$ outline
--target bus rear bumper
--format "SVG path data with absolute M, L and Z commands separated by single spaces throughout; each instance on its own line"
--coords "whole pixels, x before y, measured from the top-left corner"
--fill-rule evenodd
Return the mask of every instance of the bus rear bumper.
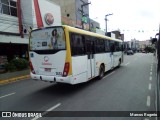
M 71 77 L 72 76 L 62 77 L 52 76 L 38 75 L 31 73 L 30 74 L 32 79 L 35 80 L 39 80 L 47 82 L 57 82 L 64 83 L 73 84 Z

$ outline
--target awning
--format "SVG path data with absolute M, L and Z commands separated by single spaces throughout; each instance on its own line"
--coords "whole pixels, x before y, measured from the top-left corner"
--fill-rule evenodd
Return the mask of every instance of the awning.
M 11 43 L 24 44 L 28 44 L 29 42 L 30 41 L 26 38 L 22 38 L 19 36 L 14 36 L 8 35 L 10 36 L 6 35 L 0 35 L 0 43 Z

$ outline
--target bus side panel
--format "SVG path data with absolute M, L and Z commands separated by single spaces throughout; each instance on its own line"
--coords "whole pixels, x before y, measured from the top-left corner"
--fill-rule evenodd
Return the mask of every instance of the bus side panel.
M 104 63 L 105 67 L 105 71 L 106 70 L 107 56 L 105 54 L 107 53 L 101 53 L 99 54 L 95 54 L 95 76 L 98 76 L 99 75 L 99 71 L 100 65 Z
M 74 84 L 84 82 L 88 81 L 87 80 L 87 56 L 86 55 L 84 56 L 76 56 L 72 57 L 72 73 L 74 81 Z
M 112 63 L 111 60 L 111 53 L 106 53 L 105 57 L 106 55 L 105 62 L 106 60 L 105 72 L 111 69 L 112 65 L 110 64 Z
M 117 67 L 119 63 L 120 58 L 122 61 L 122 52 L 114 52 L 114 56 L 113 54 L 114 60 L 113 58 L 114 62 L 114 67 Z

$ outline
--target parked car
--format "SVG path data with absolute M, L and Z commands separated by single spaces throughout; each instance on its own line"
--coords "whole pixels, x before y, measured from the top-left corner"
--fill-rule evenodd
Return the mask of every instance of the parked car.
M 132 50 L 128 50 L 127 53 L 127 55 L 133 55 L 134 53 Z

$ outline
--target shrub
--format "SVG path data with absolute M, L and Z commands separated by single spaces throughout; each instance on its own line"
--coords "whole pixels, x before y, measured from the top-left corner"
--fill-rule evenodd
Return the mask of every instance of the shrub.
M 29 63 L 26 59 L 18 58 L 19 59 L 14 59 L 10 61 L 10 62 L 5 65 L 5 67 L 7 71 L 11 71 L 22 70 L 28 68 L 29 64 Z
M 16 71 L 16 66 L 12 63 L 6 63 L 5 65 L 5 69 L 8 71 L 12 71 L 10 72 Z
M 28 68 L 29 63 L 26 59 L 18 58 L 19 59 L 14 59 L 10 62 L 15 65 L 17 70 L 21 70 L 27 68 Z

